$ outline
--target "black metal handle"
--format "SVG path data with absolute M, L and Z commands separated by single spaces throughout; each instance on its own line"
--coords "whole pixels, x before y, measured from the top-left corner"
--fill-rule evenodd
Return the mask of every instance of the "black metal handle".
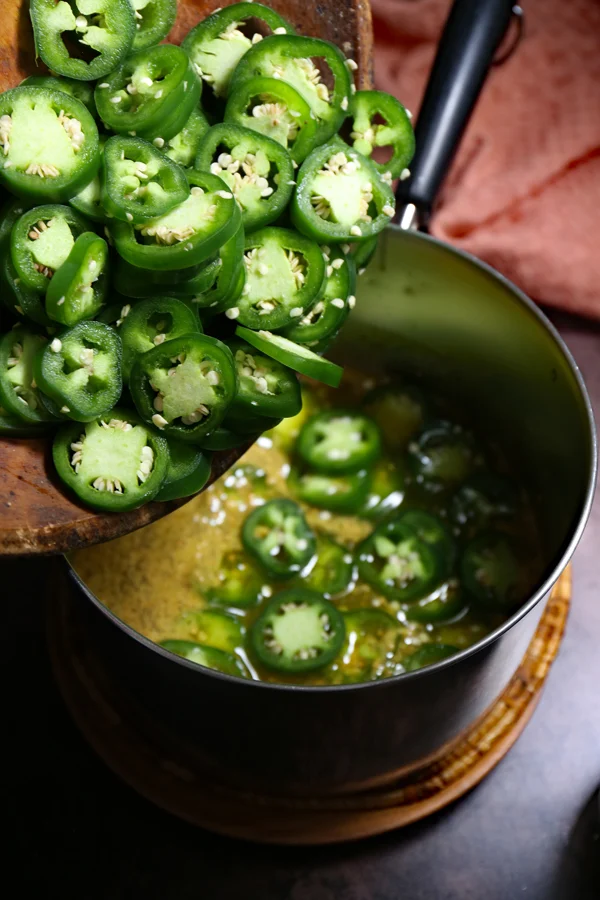
M 414 203 L 420 224 L 426 226 L 439 189 L 448 170 L 496 52 L 509 25 L 515 0 L 455 0 L 443 31 L 415 129 L 416 141 L 416 153 L 411 165 L 411 177 L 399 184 L 397 198 L 399 207 Z

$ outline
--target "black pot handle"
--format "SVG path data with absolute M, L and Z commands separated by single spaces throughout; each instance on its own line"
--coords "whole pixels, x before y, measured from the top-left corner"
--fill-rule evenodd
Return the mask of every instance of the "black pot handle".
M 403 227 L 426 227 L 439 189 L 447 173 L 496 52 L 506 32 L 512 16 L 515 0 L 455 0 L 444 28 L 430 75 L 415 130 L 417 149 L 410 168 L 411 176 L 399 184 L 397 195 L 400 222 Z

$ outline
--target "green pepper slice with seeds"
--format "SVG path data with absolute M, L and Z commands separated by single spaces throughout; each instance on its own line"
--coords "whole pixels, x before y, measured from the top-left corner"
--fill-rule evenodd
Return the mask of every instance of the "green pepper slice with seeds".
M 21 197 L 37 202 L 58 202 L 69 199 L 90 181 L 100 165 L 100 151 L 98 130 L 93 117 L 83 103 L 63 92 L 35 86 L 21 86 L 0 94 L 0 148 L 3 152 L 0 161 L 0 181 L 4 182 L 10 191 Z
M 120 257 L 116 258 L 113 276 L 113 286 L 118 293 L 125 297 L 136 299 L 146 299 L 158 296 L 196 296 L 195 288 L 202 284 L 206 285 L 207 289 L 213 284 L 220 266 L 217 256 L 206 261 L 184 269 L 168 271 L 145 269 L 132 265 Z
M 340 656 L 339 669 L 344 683 L 374 680 L 389 673 L 390 660 L 396 649 L 400 634 L 399 622 L 382 610 L 374 609 L 359 609 L 344 613 L 346 640 Z
M 47 344 L 47 338 L 33 332 L 23 325 L 18 325 L 0 339 L 0 405 L 8 415 L 15 416 L 21 421 L 34 425 L 45 423 L 55 418 L 48 414 L 40 401 L 40 392 L 34 380 L 33 367 L 35 356 Z
M 123 222 L 113 222 L 110 228 L 118 253 L 129 263 L 140 268 L 170 271 L 189 267 L 209 259 L 240 229 L 241 213 L 231 193 L 221 179 L 209 173 L 187 170 L 187 176 L 191 186 L 189 195 L 183 202 L 164 215 L 137 225 Z
M 335 606 L 316 592 L 299 587 L 280 592 L 267 606 L 251 627 L 250 636 L 252 648 L 258 660 L 270 670 L 285 673 L 304 673 L 321 669 L 333 661 L 343 645 L 345 634 L 344 619 Z
M 414 603 L 410 604 L 405 613 L 408 620 L 429 624 L 436 624 L 442 622 L 448 622 L 457 617 L 464 612 L 468 604 L 464 596 L 464 592 L 456 578 L 451 578 L 438 587 L 428 596 Z
M 316 545 L 315 536 L 308 524 L 300 507 L 289 499 L 274 499 L 256 508 L 246 518 L 242 527 L 242 541 L 247 551 L 260 562 L 266 572 L 278 578 L 288 578 L 300 572 L 310 561 L 314 554 Z
M 317 556 L 315 564 L 310 571 L 302 576 L 303 585 L 327 597 L 339 595 L 345 592 L 353 580 L 354 568 L 352 555 L 346 548 L 339 544 L 329 536 L 323 533 L 317 535 L 316 552 Z
M 408 457 L 413 469 L 416 481 L 432 491 L 439 491 L 459 486 L 470 475 L 479 463 L 480 459 L 471 435 L 467 434 L 461 427 L 444 421 L 440 421 L 429 425 L 418 437 L 408 445 Z
M 488 609 L 507 613 L 526 597 L 527 587 L 523 569 L 509 538 L 500 532 L 490 532 L 477 535 L 466 547 L 460 563 L 460 571 L 465 588 L 478 602 Z
M 128 382 L 134 362 L 143 354 L 157 346 L 187 334 L 200 333 L 202 329 L 198 317 L 192 309 L 184 303 L 172 297 L 156 297 L 139 302 L 132 307 L 128 304 L 122 307 L 118 332 L 121 339 L 123 350 L 122 370 L 124 382 Z
M 203 591 L 208 602 L 234 609 L 245 609 L 256 606 L 262 597 L 262 591 L 265 581 L 264 575 L 244 552 L 237 551 L 228 551 L 221 560 L 217 575 L 218 583 Z
M 410 672 L 418 670 L 437 663 L 454 655 L 459 652 L 459 648 L 449 645 L 438 643 L 429 643 L 423 645 L 417 650 L 406 657 L 403 664 L 405 671 Z
M 69 199 L 69 203 L 71 207 L 92 221 L 105 224 L 108 219 L 106 212 L 102 203 L 102 167 L 100 167 L 90 182 L 83 187 L 80 191 Z M 106 135 L 100 135 L 100 146 L 103 159 L 103 150 L 106 139 Z
M 220 610 L 203 609 L 196 612 L 186 613 L 182 618 L 182 623 L 194 639 L 204 645 L 227 652 L 232 653 L 238 648 L 242 646 L 245 629 L 237 617 Z
M 182 129 L 175 135 L 167 141 L 160 137 L 154 139 L 153 144 L 165 154 L 171 160 L 184 168 L 193 167 L 202 138 L 210 128 L 210 124 L 201 110 L 197 107 L 192 112 Z
M 256 351 L 249 345 L 237 340 L 230 340 L 228 344 L 234 357 L 238 379 L 238 390 L 230 411 L 265 417 L 280 418 L 298 415 L 302 407 L 301 389 L 296 373 L 269 357 Z
M 456 544 L 450 532 L 440 517 L 421 509 L 404 509 L 397 516 L 395 520 L 413 530 L 419 540 L 426 544 L 433 550 L 439 563 L 440 579 L 444 579 L 448 577 L 455 563 L 457 552 Z
M 381 179 L 377 170 L 370 160 L 348 147 L 341 139 L 336 137 L 326 144 L 317 148 L 304 161 L 297 175 L 297 188 L 291 202 L 291 216 L 294 226 L 305 235 L 324 244 L 335 243 L 360 242 L 369 239 L 378 234 L 388 225 L 395 212 L 395 200 L 391 187 Z
M 135 27 L 134 11 L 129 0 L 58 0 L 30 0 L 30 14 L 34 33 L 36 52 L 51 71 L 60 75 L 84 81 L 94 80 L 105 75 L 119 65 L 131 48 L 134 39 Z M 73 55 L 71 48 L 75 48 L 78 43 L 86 50 L 90 60 Z
M 333 387 L 339 387 L 343 373 L 343 369 L 329 360 L 324 359 L 305 346 L 293 342 L 281 335 L 262 330 L 257 332 L 250 329 L 238 326 L 235 332 L 237 336 L 265 354 L 275 359 L 290 368 L 304 375 Z
M 429 593 L 433 587 L 441 581 L 444 568 L 444 561 L 437 557 L 431 546 L 420 539 L 413 529 L 403 522 L 394 519 L 378 525 L 368 538 L 360 543 L 357 549 L 358 567 L 360 577 L 387 598 L 401 602 L 410 602 L 421 598 Z
M 160 646 L 172 653 L 198 665 L 217 671 L 221 673 L 238 677 L 248 677 L 248 673 L 240 659 L 234 655 L 218 649 L 193 642 L 184 640 L 169 639 L 160 642 Z
M 194 445 L 174 441 L 169 444 L 169 463 L 163 484 L 155 498 L 159 502 L 170 501 L 192 496 L 202 490 L 210 478 L 211 470 L 210 454 L 205 453 Z
M 139 138 L 127 137 L 118 135 L 108 139 L 104 147 L 104 173 L 102 189 L 102 205 L 109 216 L 119 220 L 138 223 L 162 216 L 186 200 L 189 193 L 188 184 L 184 170 L 158 150 L 150 143 Z
M 297 163 L 301 163 L 314 148 L 317 140 L 317 124 L 306 101 L 293 87 L 277 78 L 265 77 L 257 77 L 241 83 L 231 95 L 228 100 L 224 115 L 224 123 L 232 123 L 250 129 L 276 141 L 288 151 L 292 159 Z
M 235 94 L 246 81 L 261 76 L 279 79 L 289 85 L 300 94 L 310 107 L 316 122 L 315 145 L 320 145 L 336 134 L 347 114 L 351 92 L 351 79 L 344 54 L 333 44 L 319 39 L 292 35 L 275 35 L 266 41 L 260 42 L 246 53 L 236 69 L 231 84 L 231 94 Z M 312 60 L 322 61 L 333 76 L 334 85 L 332 92 L 321 79 L 321 71 Z
M 381 452 L 381 443 L 379 430 L 373 421 L 352 410 L 335 409 L 323 411 L 313 416 L 303 425 L 296 443 L 296 452 L 306 465 L 319 472 L 327 474 L 346 474 L 366 468 L 378 458 Z
M 357 91 L 352 98 L 350 113 L 352 120 L 352 131 L 350 136 L 354 149 L 364 156 L 370 158 L 375 148 L 391 147 L 391 156 L 386 162 L 380 163 L 373 159 L 373 164 L 379 173 L 391 184 L 391 180 L 400 176 L 412 160 L 415 148 L 414 134 L 409 114 L 403 105 L 393 96 L 385 92 L 373 90 L 369 91 Z M 377 119 L 384 120 L 377 123 Z
M 227 95 L 232 76 L 240 60 L 254 44 L 263 38 L 262 32 L 251 32 L 248 37 L 240 28 L 250 24 L 247 20 L 257 20 L 276 34 L 283 33 L 289 34 L 294 32 L 292 26 L 274 10 L 259 3 L 249 2 L 241 2 L 215 11 L 190 31 L 182 43 L 182 47 L 189 55 L 199 76 L 211 87 L 217 97 L 223 97 Z
M 93 318 L 103 305 L 107 287 L 108 246 L 105 240 L 92 232 L 86 232 L 77 238 L 66 260 L 54 274 L 48 286 L 46 294 L 46 312 L 51 319 L 64 325 L 71 326 L 85 319 Z
M 246 233 L 262 228 L 279 218 L 288 204 L 295 184 L 291 157 L 279 143 L 257 132 L 229 123 L 213 125 L 203 137 L 195 161 L 195 169 L 209 171 L 221 178 L 229 187 L 242 211 L 242 222 Z
M 121 343 L 114 329 L 100 322 L 91 321 L 81 323 L 55 337 L 36 355 L 33 365 L 34 378 L 41 390 L 62 410 L 73 420 L 87 422 L 109 413 L 119 399 L 122 389 L 121 366 Z
M 212 286 L 200 294 L 196 295 L 193 300 L 198 309 L 202 311 L 202 315 L 215 315 L 235 306 L 242 293 L 245 283 L 244 249 L 245 241 L 245 233 L 240 221 L 240 225 L 234 235 L 228 239 L 218 251 L 218 257 L 220 264 L 217 276 Z
M 70 207 L 50 204 L 36 207 L 22 214 L 13 227 L 11 235 L 11 258 L 18 275 L 25 287 L 44 294 L 55 271 L 64 264 L 73 248 L 76 239 L 87 230 L 87 224 L 82 216 Z
M 361 510 L 367 499 L 371 480 L 371 476 L 366 468 L 349 474 L 332 475 L 302 469 L 294 465 L 290 470 L 287 483 L 294 496 L 305 503 L 323 509 L 342 514 L 355 513 Z
M 13 313 L 22 319 L 24 318 L 43 326 L 48 326 L 52 324 L 46 312 L 43 301 L 43 295 L 23 284 L 15 268 L 9 251 L 5 250 L 0 261 L 0 294 L 3 305 Z
M 84 104 L 94 118 L 97 120 L 98 116 L 95 104 L 93 86 L 84 81 L 67 78 L 60 76 L 50 76 L 35 75 L 25 78 L 20 85 L 43 87 L 61 91 L 70 95 Z
M 282 328 L 299 318 L 312 306 L 322 287 L 325 275 L 325 266 L 322 253 L 317 244 L 292 230 L 273 227 L 268 227 L 252 234 L 246 238 L 244 258 L 246 282 L 237 308 L 228 310 L 226 314 L 231 318 L 238 318 L 241 325 L 254 329 L 275 330 Z
M 133 41 L 133 51 L 142 50 L 159 43 L 166 37 L 175 23 L 177 12 L 177 0 L 130 0 L 134 10 L 135 20 L 135 35 Z
M 54 464 L 61 479 L 86 505 L 103 512 L 122 512 L 137 508 L 155 497 L 163 482 L 168 464 L 168 446 L 166 440 L 152 429 L 147 428 L 134 412 L 116 407 L 109 415 L 85 424 L 71 423 L 60 428 L 55 437 L 52 450 Z
M 142 355 L 135 361 L 130 374 L 129 385 L 135 405 L 143 419 L 162 431 L 165 436 L 198 444 L 221 423 L 236 393 L 236 372 L 232 354 L 228 347 L 220 341 L 207 335 L 190 333 L 158 345 Z
M 160 44 L 147 49 L 132 53 L 121 66 L 113 71 L 95 87 L 95 99 L 99 115 L 108 128 L 118 133 L 125 133 L 152 141 L 159 138 L 166 142 L 175 136 L 183 128 L 199 101 L 201 89 L 200 82 L 186 53 L 182 48 L 169 44 Z
M 371 479 L 367 496 L 364 505 L 359 512 L 360 517 L 375 520 L 379 520 L 400 507 L 404 499 L 405 493 L 405 482 L 403 470 L 388 459 L 382 458 L 371 469 Z

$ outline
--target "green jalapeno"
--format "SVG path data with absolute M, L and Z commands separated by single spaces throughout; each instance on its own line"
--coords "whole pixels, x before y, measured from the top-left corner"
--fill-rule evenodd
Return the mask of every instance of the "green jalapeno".
M 211 87 L 217 97 L 226 97 L 233 72 L 240 60 L 255 43 L 262 38 L 262 33 L 256 32 L 247 36 L 241 29 L 251 20 L 257 20 L 271 29 L 275 33 L 293 33 L 293 29 L 286 20 L 273 10 L 261 4 L 252 2 L 242 2 L 217 10 L 192 29 L 183 41 L 182 46 L 189 55 L 197 72 L 204 82 Z
M 326 244 L 333 243 L 359 242 L 373 237 L 385 228 L 395 213 L 395 200 L 390 186 L 382 181 L 374 165 L 370 160 L 347 147 L 342 140 L 336 137 L 326 144 L 317 148 L 304 161 L 298 173 L 297 186 L 291 205 L 291 215 L 294 226 L 305 235 Z
M 0 148 L 3 152 L 0 164 L 0 178 L 10 190 L 19 196 L 38 202 L 58 202 L 69 198 L 77 193 L 92 179 L 100 164 L 100 151 L 97 125 L 92 116 L 83 103 L 63 92 L 35 86 L 21 86 L 0 94 Z
M 381 459 L 372 467 L 369 489 L 364 505 L 360 511 L 360 515 L 365 518 L 377 520 L 382 518 L 400 507 L 404 499 L 405 489 L 404 472 L 388 459 Z
M 198 493 L 206 484 L 210 477 L 211 471 L 210 455 L 193 445 L 180 442 L 170 442 L 169 447 L 169 462 L 165 478 L 155 500 L 163 502 L 188 497 Z
M 200 82 L 186 53 L 182 48 L 169 44 L 161 44 L 132 53 L 120 67 L 111 72 L 95 89 L 95 99 L 99 115 L 107 127 L 118 133 L 125 133 L 152 141 L 160 138 L 166 142 L 175 136 L 184 126 L 198 103 L 201 89 Z
M 189 190 L 184 170 L 148 142 L 138 138 L 116 136 L 108 139 L 104 147 L 104 174 L 102 190 L 102 204 L 107 214 L 122 221 L 138 223 L 162 216 L 186 200 Z
M 28 319 L 40 325 L 47 326 L 52 324 L 46 312 L 43 302 L 43 295 L 23 284 L 15 268 L 9 251 L 5 250 L 0 260 L 0 294 L 4 306 L 21 319 Z
M 168 271 L 145 269 L 132 265 L 120 257 L 117 258 L 113 278 L 113 286 L 122 296 L 137 299 L 146 299 L 160 296 L 195 297 L 197 288 L 204 286 L 208 290 L 213 285 L 220 269 L 219 255 L 203 262 L 180 270 Z
M 25 78 L 20 85 L 43 87 L 64 92 L 74 97 L 85 105 L 92 116 L 97 120 L 98 116 L 94 99 L 94 93 L 93 86 L 84 81 L 58 76 L 49 76 L 36 75 Z
M 419 540 L 431 547 L 435 554 L 439 564 L 439 577 L 445 579 L 450 574 L 456 559 L 456 547 L 454 539 L 447 528 L 438 516 L 420 509 L 404 509 L 395 517 L 395 521 L 399 522 L 413 530 Z
M 258 435 L 239 434 L 226 427 L 222 424 L 200 440 L 199 445 L 202 449 L 212 451 L 219 451 L 231 449 L 244 446 L 249 447 Z
M 21 200 L 12 198 L 4 202 L 0 210 L 0 251 L 6 249 L 10 244 L 10 238 L 12 230 L 17 221 L 30 206 Z
M 224 121 L 250 129 L 274 140 L 287 150 L 294 161 L 298 163 L 302 162 L 315 146 L 317 126 L 316 121 L 311 115 L 310 106 L 294 88 L 277 78 L 257 77 L 241 83 L 234 93 L 229 97 L 224 115 Z
M 304 375 L 333 387 L 339 386 L 343 372 L 342 368 L 328 360 L 324 359 L 303 345 L 297 344 L 282 336 L 263 330 L 256 332 L 249 328 L 237 327 L 236 335 L 257 349 L 292 369 Z
M 438 558 L 432 546 L 422 541 L 411 527 L 396 519 L 379 524 L 370 535 L 357 548 L 359 576 L 370 585 L 389 599 L 401 602 L 410 602 L 427 595 L 435 585 L 440 582 L 445 568 L 445 560 Z
M 367 467 L 379 457 L 381 450 L 379 430 L 373 421 L 362 415 L 351 410 L 339 410 L 334 409 L 321 412 L 314 416 L 302 427 L 296 445 L 296 450 L 300 458 L 309 466 L 318 472 L 338 474 L 347 474 Z
M 357 512 L 363 507 L 368 495 L 370 483 L 370 474 L 366 468 L 353 473 L 336 475 L 320 473 L 309 470 L 302 470 L 296 466 L 292 466 L 288 478 L 288 486 L 295 497 L 307 504 L 340 513 L 348 513 Z
M 393 452 L 403 451 L 414 436 L 421 431 L 429 414 L 425 398 L 420 390 L 411 385 L 392 384 L 376 387 L 366 395 L 362 403 L 362 408 L 376 423 L 380 429 L 386 448 Z
M 318 245 L 293 230 L 269 227 L 253 233 L 246 238 L 244 260 L 246 280 L 242 295 L 235 310 L 229 309 L 227 315 L 231 318 L 238 318 L 241 325 L 254 329 L 269 330 L 282 328 L 299 318 L 315 301 L 324 281 L 325 267 L 322 254 Z
M 73 248 L 76 239 L 87 230 L 87 224 L 80 214 L 66 206 L 54 205 L 44 205 L 28 210 L 14 224 L 11 235 L 11 257 L 18 276 L 24 286 L 40 293 L 45 293 L 51 278 L 67 259 Z
M 460 566 L 461 574 L 465 588 L 474 598 L 484 606 L 495 611 L 508 612 L 525 599 L 527 589 L 526 578 L 510 540 L 505 534 L 493 532 L 479 534 L 465 547 Z
M 472 533 L 500 520 L 505 521 L 514 517 L 519 507 L 519 500 L 516 488 L 507 478 L 488 472 L 475 472 L 458 490 L 452 499 L 450 509 L 452 519 L 460 528 Z
M 187 170 L 187 176 L 192 188 L 186 200 L 166 214 L 138 225 L 122 222 L 112 222 L 111 229 L 118 253 L 130 264 L 143 268 L 169 271 L 189 267 L 209 259 L 240 228 L 241 214 L 233 196 L 220 179 L 212 174 Z
M 261 598 L 265 579 L 263 574 L 246 554 L 238 551 L 231 551 L 223 555 L 217 575 L 218 580 L 216 584 L 204 591 L 207 601 L 234 609 L 246 609 L 257 605 Z
M 51 278 L 46 294 L 46 310 L 49 317 L 55 321 L 70 326 L 96 315 L 103 303 L 107 288 L 106 271 L 108 263 L 108 247 L 106 241 L 92 232 L 86 232 L 77 238 L 67 258 Z
M 324 533 L 317 536 L 316 552 L 317 556 L 315 564 L 310 571 L 302 576 L 304 586 L 327 597 L 339 595 L 346 592 L 353 580 L 354 570 L 352 554 L 344 547 Z
M 107 215 L 102 203 L 102 183 L 101 170 L 98 170 L 90 182 L 74 196 L 69 199 L 69 204 L 76 210 L 87 218 L 94 222 L 103 223 L 107 222 Z M 100 145 L 103 146 L 104 141 L 101 138 Z
M 289 369 L 271 358 L 256 351 L 249 345 L 237 340 L 230 340 L 229 346 L 234 356 L 238 379 L 238 390 L 230 411 L 276 418 L 298 415 L 302 407 L 300 384 L 294 371 Z
M 422 646 L 404 660 L 404 667 L 407 672 L 414 671 L 439 662 L 454 655 L 459 652 L 459 649 L 453 646 L 437 643 L 429 643 Z
M 267 572 L 278 578 L 288 578 L 301 571 L 310 561 L 314 554 L 316 545 L 314 533 L 308 525 L 300 507 L 292 501 L 285 499 L 276 499 L 254 509 L 245 520 L 242 529 L 242 540 L 247 551 L 259 561 Z
M 242 211 L 242 220 L 246 234 L 275 221 L 282 214 L 290 199 L 295 182 L 291 157 L 279 143 L 254 131 L 227 122 L 211 127 L 201 140 L 194 168 L 214 173 L 227 183 Z
M 53 459 L 58 474 L 64 483 L 88 506 L 106 512 L 122 512 L 136 508 L 153 499 L 161 487 L 168 465 L 168 443 L 153 430 L 146 427 L 136 415 L 128 410 L 115 408 L 109 415 L 85 424 L 71 423 L 59 429 L 53 443 Z
M 396 649 L 400 634 L 399 622 L 381 610 L 373 609 L 359 609 L 344 613 L 346 640 L 340 656 L 339 669 L 343 682 L 349 683 L 372 680 L 390 674 L 390 660 Z
M 169 33 L 175 22 L 177 11 L 177 0 L 130 0 L 134 9 L 135 21 L 135 35 L 133 41 L 133 50 L 140 50 L 149 48 L 163 40 Z
M 463 613 L 468 605 L 461 587 L 457 579 L 451 578 L 438 587 L 428 596 L 410 605 L 405 612 L 407 619 L 427 624 L 431 623 L 448 622 Z
M 181 623 L 195 640 L 203 645 L 227 652 L 232 653 L 238 648 L 242 646 L 245 629 L 237 617 L 220 610 L 203 609 L 195 612 L 186 613 L 182 618 Z
M 119 399 L 122 390 L 121 367 L 121 343 L 114 329 L 101 322 L 82 322 L 69 330 L 64 331 L 39 351 L 34 360 L 33 369 L 35 380 L 42 391 L 72 419 L 82 422 L 87 422 L 109 413 Z
M 198 665 L 217 671 L 221 673 L 238 677 L 248 677 L 248 673 L 240 659 L 232 654 L 194 642 L 182 640 L 170 639 L 161 642 L 160 646 L 172 653 Z
M 412 466 L 417 482 L 432 490 L 441 490 L 457 486 L 469 476 L 481 460 L 474 445 L 472 437 L 459 426 L 443 421 L 429 425 L 419 437 L 408 445 L 409 462 Z
M 75 79 L 87 81 L 102 77 L 119 65 L 130 49 L 134 40 L 135 26 L 134 12 L 130 0 L 73 0 L 69 2 L 50 0 L 30 0 L 30 14 L 34 33 L 36 52 L 52 72 Z M 74 56 L 70 49 L 80 42 L 92 57 L 90 61 Z M 64 40 L 65 35 L 69 38 L 69 42 Z
M 253 650 L 260 662 L 273 671 L 292 673 L 308 672 L 320 669 L 334 660 L 343 645 L 345 633 L 344 620 L 340 612 L 328 601 L 316 592 L 302 588 L 294 588 L 280 592 L 270 603 L 251 626 L 250 637 Z
M 241 435 L 256 436 L 272 428 L 281 421 L 281 418 L 273 418 L 255 413 L 251 412 L 246 412 L 240 409 L 233 409 L 233 403 L 223 422 L 223 426 Z
M 153 144 L 172 160 L 179 165 L 185 168 L 192 167 L 197 155 L 201 140 L 211 126 L 200 109 L 196 108 L 191 113 L 183 128 L 175 135 L 167 141 L 159 137 L 154 139 Z
M 215 315 L 230 308 L 235 308 L 235 304 L 241 295 L 245 284 L 244 250 L 245 236 L 241 223 L 234 235 L 228 239 L 218 251 L 219 268 L 215 281 L 209 288 L 200 293 L 195 295 L 193 302 L 204 315 Z
M 383 91 L 357 91 L 352 98 L 350 113 L 352 120 L 352 131 L 350 135 L 354 149 L 366 157 L 371 157 L 375 148 L 391 147 L 392 153 L 391 158 L 384 163 L 373 162 L 376 169 L 391 185 L 391 179 L 399 177 L 409 164 L 414 154 L 415 145 L 414 134 L 408 112 L 396 98 L 384 92 Z
M 316 124 L 315 145 L 319 145 L 330 139 L 338 130 L 347 114 L 351 90 L 351 80 L 344 55 L 336 46 L 320 39 L 288 35 L 275 35 L 267 41 L 260 42 L 246 53 L 234 72 L 230 93 L 235 94 L 246 81 L 258 77 L 278 78 L 298 92 L 308 104 L 314 116 Z M 333 77 L 334 85 L 331 91 L 321 79 L 321 71 L 312 60 L 322 61 L 328 68 Z
M 8 413 L 5 409 L 0 406 L 0 436 L 11 438 L 35 437 L 44 434 L 51 423 L 42 421 L 36 422 L 24 420 L 13 414 Z
M 33 332 L 23 325 L 18 325 L 0 339 L 0 405 L 9 416 L 15 416 L 20 420 L 32 425 L 46 423 L 52 419 L 40 402 L 40 392 L 34 379 L 33 366 L 35 356 L 46 344 L 47 338 Z
M 165 436 L 198 444 L 221 423 L 235 395 L 236 389 L 236 371 L 231 351 L 224 343 L 205 335 L 191 333 L 160 344 L 137 358 L 131 371 L 129 384 L 133 399 L 142 418 L 162 431 Z
M 378 245 L 379 235 L 376 235 L 368 239 L 353 245 L 350 251 L 356 267 L 358 275 L 362 275 L 372 260 Z
M 133 365 L 140 356 L 155 347 L 187 334 L 200 333 L 202 329 L 197 314 L 184 303 L 174 298 L 153 297 L 131 306 L 127 304 L 122 307 L 118 331 L 123 346 L 123 359 L 122 364 L 124 381 L 128 383 Z

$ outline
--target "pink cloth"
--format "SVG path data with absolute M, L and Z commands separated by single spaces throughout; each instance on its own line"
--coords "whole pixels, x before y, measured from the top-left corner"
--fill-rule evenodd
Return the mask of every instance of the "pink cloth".
M 572 311 L 600 318 L 600 4 L 597 0 L 524 0 L 525 36 L 516 52 L 507 62 L 490 73 L 446 183 L 431 229 L 434 235 L 485 260 L 516 283 L 534 299 Z M 449 0 L 372 0 L 376 42 L 375 67 L 377 87 L 394 94 L 416 114 L 443 24 L 450 6 Z

